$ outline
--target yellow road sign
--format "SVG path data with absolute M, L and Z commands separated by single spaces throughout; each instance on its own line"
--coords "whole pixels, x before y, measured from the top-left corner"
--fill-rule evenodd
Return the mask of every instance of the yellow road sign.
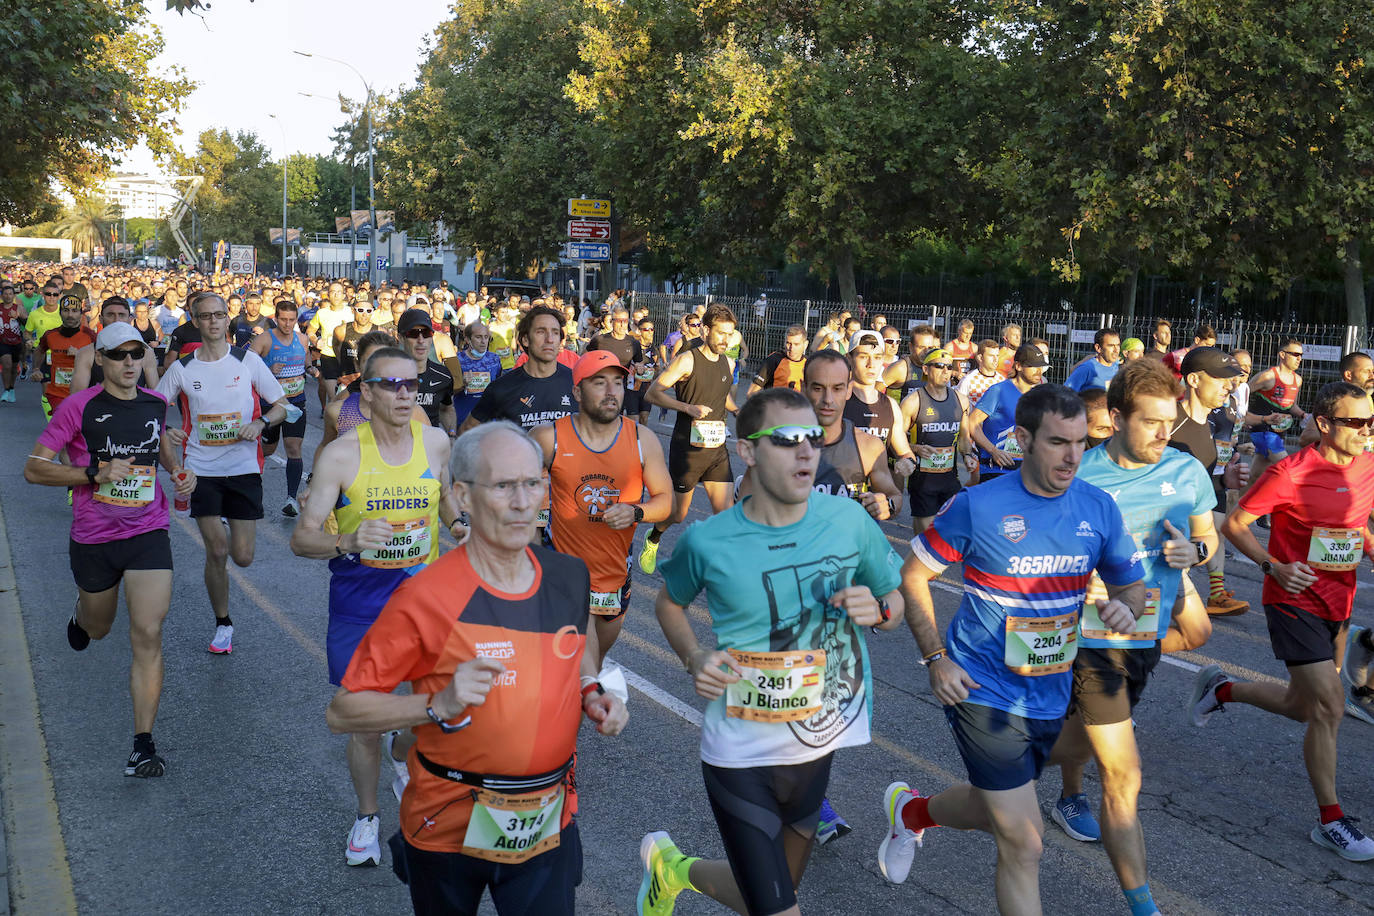
M 607 219 L 611 214 L 611 201 L 602 199 L 590 199 L 570 198 L 568 204 L 568 215 L 574 217 L 589 217 Z

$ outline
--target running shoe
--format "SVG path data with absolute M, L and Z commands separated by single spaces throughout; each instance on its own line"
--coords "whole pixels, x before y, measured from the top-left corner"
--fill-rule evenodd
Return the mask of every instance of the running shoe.
M 659 541 L 652 540 L 646 536 L 644 544 L 640 552 L 638 561 L 641 569 L 645 574 L 653 574 L 656 568 L 656 563 L 657 553 L 660 545 Z
M 349 866 L 376 866 L 380 864 L 381 858 L 380 845 L 378 840 L 379 818 L 376 814 L 356 819 L 349 836 L 346 849 L 346 861 Z
M 408 765 L 406 761 L 396 759 L 393 752 L 396 739 L 400 736 L 401 731 L 388 731 L 383 734 L 383 753 L 385 758 L 391 762 L 395 773 L 392 783 L 393 792 L 399 802 L 408 783 L 409 777 Z
M 67 640 L 72 649 L 79 652 L 85 650 L 91 642 L 90 636 L 78 624 L 75 610 L 67 625 Z
M 1233 590 L 1227 589 L 1209 598 L 1206 610 L 1209 616 L 1222 617 L 1238 616 L 1247 613 L 1250 607 L 1249 603 L 1235 598 Z
M 1347 641 L 1341 671 L 1343 680 L 1351 687 L 1366 686 L 1368 681 L 1368 669 L 1374 662 L 1374 652 L 1364 646 L 1361 641 L 1362 634 L 1368 631 L 1366 627 L 1350 626 L 1347 636 Z
M 299 504 L 296 498 L 293 497 L 288 499 L 281 509 L 281 513 L 285 516 L 293 518 L 299 516 Z
M 818 845 L 823 845 L 832 840 L 840 838 L 850 833 L 852 829 L 845 819 L 836 812 L 829 802 L 828 798 L 823 798 L 820 811 L 820 817 L 817 828 L 816 837 Z
M 124 772 L 125 777 L 153 778 L 163 776 L 165 772 L 165 761 L 153 751 L 146 752 L 135 749 L 129 756 Z
M 11 403 L 15 403 L 15 396 L 14 389 L 6 389 L 6 390 L 0 399 Z
M 1216 689 L 1222 684 L 1232 680 L 1216 665 L 1210 665 L 1203 668 L 1197 673 L 1188 708 L 1191 721 L 1196 727 L 1203 727 L 1214 714 L 1223 710 L 1224 706 L 1215 696 Z
M 1057 824 L 1072 838 L 1081 842 L 1096 842 L 1101 840 L 1100 828 L 1091 811 L 1088 800 L 1084 793 L 1059 798 L 1051 811 L 1051 818 Z
M 1369 724 L 1374 724 L 1374 690 L 1365 685 L 1356 687 L 1349 687 L 1345 703 L 1345 709 L 1347 714 Z
M 215 635 L 211 643 L 208 648 L 208 651 L 215 654 L 230 654 L 232 651 L 232 643 L 233 629 L 232 625 L 218 625 L 216 629 Z
M 905 826 L 901 819 L 900 811 L 911 798 L 920 797 L 911 790 L 906 782 L 898 781 L 890 784 L 885 791 L 883 806 L 889 825 L 888 834 L 880 845 L 878 852 L 879 866 L 885 878 L 892 883 L 904 883 L 910 872 L 916 847 L 923 845 L 924 830 L 913 831 Z
M 1311 840 L 1318 845 L 1332 850 L 1346 860 L 1361 862 L 1374 859 L 1374 842 L 1355 826 L 1356 818 L 1346 816 L 1334 821 L 1314 827 L 1310 834 Z
M 678 894 L 687 887 L 677 880 L 676 870 L 671 866 L 684 857 L 667 832 L 659 831 L 646 834 L 641 841 L 642 878 L 636 901 L 638 916 L 672 916 Z

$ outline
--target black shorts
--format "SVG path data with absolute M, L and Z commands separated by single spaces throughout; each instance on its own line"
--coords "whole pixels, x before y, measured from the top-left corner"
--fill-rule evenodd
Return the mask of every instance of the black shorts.
M 171 570 L 173 566 L 169 535 L 167 529 L 158 529 L 127 538 L 96 544 L 86 544 L 71 540 L 69 544 L 69 558 L 74 580 L 80 590 L 90 593 L 103 592 L 118 585 L 127 570 Z
M 719 482 L 732 484 L 733 480 L 727 446 L 711 448 L 695 448 L 688 445 L 670 441 L 669 456 L 669 470 L 675 492 L 688 493 L 699 483 Z
M 223 477 L 197 477 L 196 487 L 189 501 L 191 517 L 209 516 L 237 520 L 255 520 L 264 518 L 262 481 L 261 474 L 241 474 Z
M 924 474 L 918 471 L 907 480 L 911 514 L 914 519 L 935 516 L 944 503 L 962 489 L 957 472 L 946 474 Z
M 22 357 L 24 350 L 23 344 L 9 344 L 0 342 L 0 358 L 8 356 L 16 361 Z
M 623 414 L 627 416 L 634 417 L 643 409 L 643 393 L 641 389 L 628 389 L 624 391 Z
M 1306 610 L 1288 604 L 1264 605 L 1274 656 L 1290 667 L 1335 660 L 1335 643 L 1348 630 L 1350 619 L 1338 621 L 1322 618 Z
M 1159 662 L 1161 651 L 1157 641 L 1151 648 L 1130 648 L 1118 647 L 1104 648 L 1085 646 L 1079 648 L 1074 666 L 1070 712 L 1077 710 L 1085 725 L 1108 725 L 1130 720 L 1150 675 Z
M 607 615 L 591 614 L 594 618 L 605 622 L 609 622 L 622 619 L 629 608 L 632 585 L 632 577 L 628 572 L 625 581 L 619 592 L 619 612 L 613 615 Z
M 285 421 L 280 424 L 265 426 L 261 434 L 262 442 L 269 444 L 275 444 L 284 436 L 288 438 L 304 438 L 307 423 L 306 408 L 303 395 L 297 398 L 289 400 L 291 404 L 301 410 L 301 415 L 294 421 Z M 262 408 L 264 414 L 271 405 L 264 402 Z
M 1063 719 L 1035 719 L 1018 716 L 999 709 L 968 702 L 943 708 L 972 785 L 982 790 L 997 791 L 1014 789 L 1038 779 L 1062 728 Z
M 436 914 L 476 915 L 484 891 L 489 891 L 498 913 L 570 916 L 575 912 L 575 889 L 582 881 L 583 853 L 577 824 L 574 820 L 560 832 L 560 846 L 519 864 L 496 863 L 454 852 L 437 852 L 420 849 L 407 843 L 388 842 L 394 857 L 398 848 L 402 848 L 404 861 L 393 861 L 393 868 L 409 887 L 414 911 L 417 916 Z
M 340 377 L 340 365 L 338 357 L 329 355 L 321 354 L 319 358 L 319 368 L 320 378 L 336 380 Z
M 750 913 L 772 914 L 786 910 L 796 903 L 795 891 L 783 844 L 783 827 L 792 827 L 804 836 L 814 836 L 828 783 L 833 753 L 818 759 L 801 764 L 736 768 L 725 768 L 702 763 L 705 786 L 732 872 Z

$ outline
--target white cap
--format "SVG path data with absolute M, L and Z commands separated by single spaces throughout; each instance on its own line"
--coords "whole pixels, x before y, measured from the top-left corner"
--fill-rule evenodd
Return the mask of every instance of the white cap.
M 131 342 L 144 343 L 143 337 L 133 325 L 125 322 L 119 321 L 105 326 L 99 333 L 96 340 L 96 349 L 103 351 L 112 350 L 122 344 Z

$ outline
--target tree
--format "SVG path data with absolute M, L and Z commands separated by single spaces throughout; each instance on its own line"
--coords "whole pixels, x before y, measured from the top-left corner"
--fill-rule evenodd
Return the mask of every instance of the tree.
M 222 239 L 231 243 L 255 245 L 260 261 L 272 261 L 275 250 L 268 240 L 268 228 L 281 223 L 281 167 L 272 163 L 262 142 L 253 133 L 210 129 L 200 134 L 195 155 L 176 155 L 174 163 L 179 174 L 203 176 L 204 182 L 195 201 L 207 247 Z
M 59 237 L 71 240 L 78 251 L 93 255 L 96 248 L 110 245 L 110 228 L 118 217 L 117 210 L 102 198 L 88 196 L 77 199 L 72 207 L 60 217 L 53 229 Z
M 34 0 L 10 0 L 0 6 L 0 48 L 4 49 L 4 65 L 0 70 L 0 134 L 6 146 L 0 165 L 0 221 L 27 223 L 54 212 L 51 184 L 55 179 L 76 194 L 94 185 L 120 152 L 143 140 L 155 154 L 170 154 L 176 126 L 173 116 L 193 87 L 176 67 L 164 75 L 151 70 L 151 61 L 164 49 L 160 31 L 147 22 L 147 12 L 140 0 L 65 0 L 61 4 Z

